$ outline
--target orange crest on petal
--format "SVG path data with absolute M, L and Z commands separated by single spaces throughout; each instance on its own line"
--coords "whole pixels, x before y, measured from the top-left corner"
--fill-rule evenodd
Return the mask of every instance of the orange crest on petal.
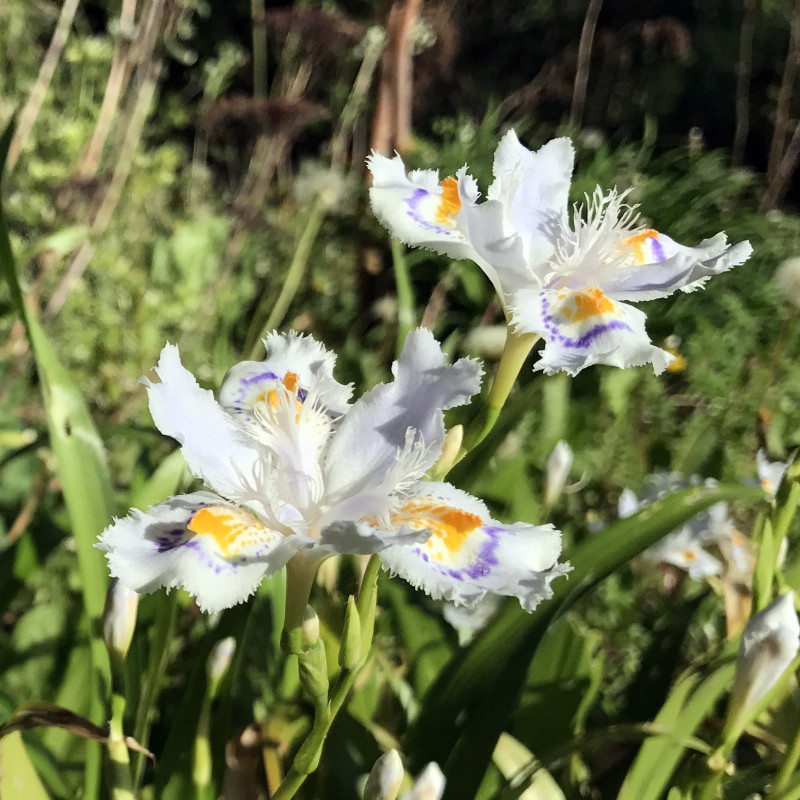
M 452 177 L 448 177 L 441 182 L 442 192 L 440 201 L 436 213 L 436 222 L 443 225 L 451 226 L 455 224 L 455 218 L 461 207 L 461 203 L 458 190 L 458 183 L 456 179 Z
M 238 555 L 243 547 L 252 542 L 257 535 L 263 532 L 263 527 L 253 518 L 244 512 L 223 506 L 209 506 L 201 509 L 194 514 L 187 525 L 188 530 L 198 535 L 208 536 L 212 538 L 222 555 L 226 557 Z

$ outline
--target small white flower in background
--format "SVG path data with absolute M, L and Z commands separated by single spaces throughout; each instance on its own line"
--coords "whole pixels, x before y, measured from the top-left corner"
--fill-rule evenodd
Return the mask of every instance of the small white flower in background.
M 484 358 L 498 360 L 502 355 L 508 332 L 507 325 L 498 325 L 478 326 L 469 331 L 462 342 L 462 351 Z
M 411 790 L 405 793 L 401 796 L 400 800 L 440 800 L 444 792 L 445 786 L 445 778 L 441 770 L 435 762 L 430 762 L 417 777 Z
M 127 654 L 134 633 L 137 616 L 139 594 L 118 581 L 113 579 L 107 591 L 103 620 L 103 633 L 105 644 L 110 654 L 123 659 Z
M 229 669 L 236 647 L 236 641 L 234 637 L 229 636 L 216 643 L 212 649 L 207 662 L 207 674 L 210 693 L 213 695 Z
M 784 474 L 788 468 L 789 464 L 782 462 L 770 462 L 765 449 L 759 449 L 756 456 L 757 473 L 761 487 L 768 493 L 774 497 L 779 487 Z
M 544 504 L 549 507 L 554 506 L 563 491 L 573 463 L 573 451 L 565 441 L 560 440 L 555 446 L 546 463 L 546 479 L 544 497 Z
M 439 345 L 427 329 L 410 332 L 401 355 L 392 368 L 394 381 L 379 385 L 351 404 L 351 389 L 333 379 L 335 356 L 310 337 L 273 333 L 265 341 L 267 356 L 263 362 L 242 362 L 229 370 L 216 400 L 181 364 L 177 347 L 166 345 L 156 369 L 160 382 L 146 381 L 151 413 L 158 429 L 178 441 L 191 472 L 213 490 L 177 496 L 113 523 L 100 536 L 98 547 L 106 552 L 111 574 L 141 593 L 180 586 L 195 596 L 201 609 L 214 612 L 246 600 L 264 579 L 296 556 L 317 564 L 334 553 L 379 554 L 385 567 L 438 599 L 471 604 L 488 594 L 515 595 L 527 611 L 552 594 L 550 583 L 570 568 L 556 562 L 561 551 L 561 534 L 550 525 L 504 524 L 494 521 L 481 501 L 447 483 L 421 480 L 441 455 L 446 439 L 443 410 L 465 403 L 479 390 L 481 366 L 467 358 L 448 366 Z
M 741 541 L 743 537 L 735 528 L 729 516 L 727 504 L 717 503 L 665 537 L 642 554 L 642 560 L 655 564 L 669 564 L 687 572 L 691 578 L 700 580 L 722 572 L 724 565 L 704 548 L 710 545 L 730 544 L 734 559 L 741 555 L 736 548 L 744 546 Z M 667 472 L 649 476 L 648 483 L 638 498 L 631 489 L 625 489 L 620 496 L 618 504 L 619 517 L 625 518 L 661 499 L 690 486 L 715 485 L 714 481 L 710 479 L 703 481 L 697 476 L 687 478 L 677 473 Z
M 782 262 L 777 269 L 774 276 L 774 280 L 776 285 L 779 290 L 789 302 L 796 306 L 800 306 L 800 257 L 793 257 Z
M 753 250 L 747 241 L 729 247 L 723 232 L 689 248 L 640 223 L 637 211 L 625 202 L 627 192 L 597 190 L 569 215 L 568 199 L 575 155 L 569 138 L 553 139 L 534 153 L 523 146 L 512 129 L 502 137 L 494 156 L 494 179 L 482 204 L 476 181 L 463 166 L 456 175 L 440 181 L 436 170 L 417 170 L 407 173 L 400 155 L 390 159 L 373 153 L 367 160 L 374 179 L 369 198 L 376 215 L 395 237 L 409 245 L 425 247 L 456 259 L 470 259 L 479 265 L 493 284 L 517 333 L 536 333 L 547 341 L 535 368 L 551 374 L 562 370 L 574 375 L 587 366 L 600 363 L 623 367 L 652 363 L 657 375 L 674 359 L 672 355 L 652 344 L 645 330 L 645 314 L 628 304 L 698 289 L 711 277 L 746 261 Z
M 396 800 L 404 777 L 404 770 L 400 756 L 395 749 L 392 749 L 377 759 L 367 779 L 362 800 Z
M 737 657 L 735 677 L 731 700 L 732 707 L 739 709 L 752 707 L 767 694 L 795 658 L 800 647 L 800 624 L 794 605 L 794 593 L 790 591 L 781 595 L 762 611 L 752 617 L 744 628 Z

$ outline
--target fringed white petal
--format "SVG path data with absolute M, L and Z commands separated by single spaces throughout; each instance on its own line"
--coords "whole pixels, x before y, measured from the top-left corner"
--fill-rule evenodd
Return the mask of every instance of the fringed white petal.
M 311 393 L 320 405 L 334 417 L 345 413 L 352 391 L 352 387 L 341 384 L 333 378 L 336 355 L 311 337 L 293 332 L 285 333 L 272 332 L 263 340 L 267 355 L 263 361 L 247 361 L 239 363 L 229 370 L 220 388 L 218 399 L 221 405 L 238 413 L 243 413 L 253 406 L 255 400 L 275 385 L 283 382 L 288 374 L 294 374 L 301 402 Z
M 168 343 L 163 349 L 155 371 L 161 382 L 152 382 L 146 378 L 141 379 L 148 389 L 150 412 L 157 428 L 164 434 L 177 440 L 192 474 L 202 479 L 206 485 L 227 498 L 237 497 L 242 488 L 242 476 L 253 475 L 261 458 L 257 444 L 215 400 L 212 392 L 201 388 L 191 373 L 181 363 L 178 348 Z
M 366 160 L 373 177 L 373 184 L 369 191 L 371 206 L 376 216 L 394 237 L 408 245 L 423 247 L 456 259 L 475 259 L 475 254 L 470 242 L 459 227 L 459 213 L 463 202 L 474 203 L 477 198 L 477 187 L 473 179 L 462 169 L 457 178 L 448 178 L 440 182 L 437 172 L 429 170 L 412 171 L 408 176 L 400 155 L 390 159 L 374 153 Z
M 522 523 L 506 525 L 491 519 L 484 505 L 474 497 L 445 483 L 419 483 L 399 507 L 393 511 L 390 522 L 397 528 L 427 530 L 431 536 L 422 544 L 394 545 L 379 553 L 384 566 L 435 598 L 471 605 L 489 593 L 516 597 L 528 612 L 553 594 L 550 585 L 555 578 L 567 573 L 570 566 L 556 563 L 561 551 L 561 534 L 550 525 L 536 526 Z
M 512 129 L 501 138 L 495 153 L 493 168 L 495 179 L 487 194 L 489 200 L 498 200 L 503 205 L 506 218 L 523 243 L 524 258 L 535 272 L 538 265 L 543 265 L 551 258 L 559 225 L 566 217 L 571 178 L 574 165 L 574 152 L 570 139 L 565 137 L 551 140 L 535 152 L 524 147 Z
M 443 410 L 466 403 L 479 389 L 482 369 L 478 363 L 464 357 L 452 365 L 446 365 L 440 346 L 428 330 L 419 328 L 409 334 L 400 357 L 392 366 L 394 381 L 377 386 L 354 403 L 333 435 L 325 462 L 325 478 L 329 501 L 334 505 L 345 501 L 356 502 L 356 497 L 372 495 L 377 488 L 392 483 L 392 493 L 421 476 L 438 459 L 444 440 Z M 380 513 L 384 508 L 359 508 L 359 514 Z
M 701 288 L 710 277 L 729 270 L 745 262 L 752 253 L 752 247 L 747 240 L 728 247 L 725 234 L 721 233 L 704 241 L 697 247 L 684 247 L 665 235 L 654 230 L 647 230 L 625 242 L 621 243 L 623 249 L 630 253 L 635 265 L 598 273 L 598 283 L 609 296 L 619 300 L 640 301 L 666 297 L 676 291 L 691 292 Z
M 298 536 L 285 536 L 267 528 L 252 516 L 226 503 L 222 498 L 206 491 L 173 497 L 143 512 L 133 509 L 129 516 L 117 520 L 100 535 L 97 547 L 105 552 L 111 574 L 127 587 L 143 594 L 163 586 L 168 589 L 182 587 L 195 596 L 201 609 L 212 612 L 230 607 L 246 600 L 256 589 L 263 578 L 283 566 L 298 549 L 309 546 L 310 541 Z
M 524 290 L 514 294 L 513 321 L 519 332 L 537 333 L 545 339 L 546 345 L 534 368 L 549 374 L 565 371 L 572 375 L 593 364 L 605 364 L 618 367 L 629 367 L 652 363 L 655 373 L 660 374 L 675 357 L 652 344 L 645 330 L 645 314 L 634 307 L 613 301 L 595 286 L 584 291 L 558 290 Z
M 243 362 L 230 369 L 220 391 L 220 402 L 252 437 L 273 453 L 280 465 L 278 470 L 272 469 L 273 493 L 300 509 L 308 509 L 318 503 L 324 491 L 321 467 L 321 458 L 335 422 L 347 409 L 351 388 L 338 383 L 332 374 L 336 357 L 311 338 L 293 333 L 285 334 L 272 333 L 265 340 L 267 356 L 264 362 Z

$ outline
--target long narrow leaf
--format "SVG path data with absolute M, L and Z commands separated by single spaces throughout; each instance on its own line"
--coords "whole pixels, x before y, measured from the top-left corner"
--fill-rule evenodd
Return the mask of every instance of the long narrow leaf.
M 25 324 L 39 375 L 51 446 L 76 545 L 85 608 L 89 621 L 94 678 L 92 693 L 92 721 L 101 723 L 108 693 L 109 663 L 100 633 L 107 578 L 107 571 L 103 557 L 94 547 L 97 536 L 111 519 L 114 510 L 112 486 L 104 449 L 84 400 L 67 370 L 63 367 L 34 314 L 26 307 L 20 286 L 4 213 L 0 201 L 0 270 L 8 285 L 13 303 Z M 99 786 L 99 747 L 90 744 L 87 762 L 86 798 L 96 796 Z M 0 140 L 0 198 L 2 194 L 2 174 L 13 129 L 12 122 Z
M 695 690 L 696 677 L 684 678 L 675 688 L 655 720 L 682 735 L 691 736 L 703 720 L 707 718 L 723 691 L 732 685 L 734 665 L 731 660 L 714 670 Z M 618 800 L 658 800 L 668 783 L 685 749 L 674 737 L 655 736 L 643 745 L 622 787 Z

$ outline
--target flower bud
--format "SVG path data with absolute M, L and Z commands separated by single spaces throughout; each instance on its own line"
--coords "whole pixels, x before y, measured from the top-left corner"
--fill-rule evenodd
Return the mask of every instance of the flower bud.
M 732 713 L 752 707 L 769 692 L 796 656 L 800 647 L 800 622 L 794 607 L 794 593 L 790 591 L 781 595 L 763 610 L 751 618 L 744 629 L 737 657 L 735 677 L 731 700 Z
M 461 449 L 464 431 L 463 426 L 459 424 L 454 426 L 447 431 L 442 451 L 437 461 L 431 469 L 429 473 L 433 476 L 444 476 L 452 468 Z
M 440 800 L 445 788 L 445 778 L 441 770 L 435 762 L 431 762 L 424 769 L 417 778 L 412 789 L 401 797 L 401 800 Z
M 207 662 L 208 691 L 212 697 L 215 695 L 219 685 L 226 675 L 231 663 L 236 647 L 236 641 L 234 637 L 230 636 L 223 639 L 216 643 L 212 649 Z
M 320 629 L 319 619 L 313 608 L 309 605 L 307 605 L 304 612 L 302 627 L 302 644 L 304 650 L 314 646 L 319 639 Z
M 555 446 L 546 463 L 546 484 L 544 496 L 544 504 L 549 508 L 553 507 L 562 493 L 573 462 L 573 452 L 565 441 L 560 440 Z
M 136 623 L 139 595 L 114 579 L 109 586 L 107 593 L 103 617 L 103 635 L 106 646 L 113 659 L 123 660 L 126 656 L 131 643 Z
M 395 749 L 391 749 L 376 761 L 367 780 L 364 791 L 364 800 L 396 800 L 404 775 L 404 769 L 399 755 Z
M 348 599 L 339 652 L 339 664 L 342 668 L 350 670 L 355 669 L 361 659 L 361 625 L 354 597 L 351 595 Z

